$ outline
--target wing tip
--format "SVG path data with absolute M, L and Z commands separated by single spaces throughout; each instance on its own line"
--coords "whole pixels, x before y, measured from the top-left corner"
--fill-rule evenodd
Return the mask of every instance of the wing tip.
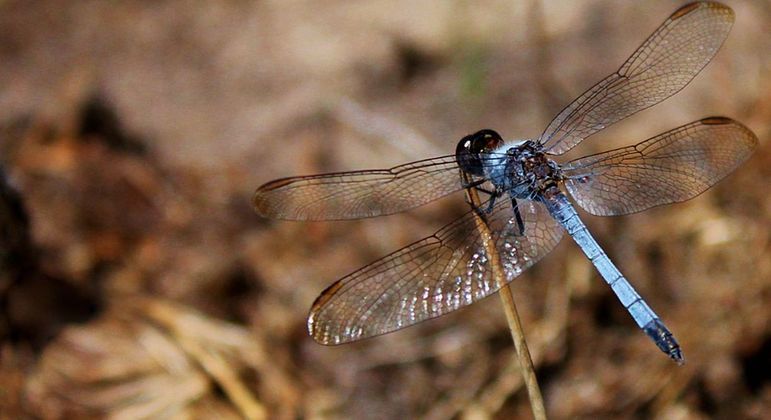
M 750 129 L 742 123 L 731 118 L 720 116 L 712 116 L 699 120 L 700 124 L 717 126 L 718 125 L 730 125 L 744 132 L 746 140 L 748 140 L 750 151 L 754 150 L 757 146 L 759 142 L 757 135 Z
M 736 121 L 730 118 L 721 116 L 712 116 L 705 118 L 701 119 L 700 122 L 705 125 L 726 125 L 736 123 Z
M 696 9 L 699 8 L 705 4 L 704 2 L 694 2 L 685 5 L 676 10 L 670 17 L 671 20 L 679 19 Z
M 318 313 L 327 302 L 340 290 L 343 285 L 342 281 L 338 280 L 332 284 L 322 291 L 320 295 L 316 298 L 311 307 L 311 315 Z
M 293 215 L 289 214 L 283 214 L 287 212 L 276 201 L 277 197 L 273 193 L 281 194 L 281 189 L 296 182 L 297 179 L 293 177 L 275 179 L 266 183 L 257 188 L 252 197 L 252 205 L 258 215 L 267 218 L 290 220 L 306 220 L 306 218 L 298 214 Z
M 323 345 L 331 345 L 332 343 L 328 340 L 328 336 L 324 334 L 320 334 L 316 324 L 315 314 L 312 309 L 307 319 L 306 325 L 308 334 L 316 343 Z
M 256 212 L 260 215 L 267 218 L 278 217 L 273 210 L 273 206 L 271 205 L 271 201 L 268 196 L 272 192 L 284 187 L 294 182 L 294 178 L 280 178 L 266 183 L 257 188 L 252 197 L 252 204 Z
M 257 214 L 263 217 L 268 218 L 272 216 L 270 202 L 265 195 L 265 192 L 261 186 L 255 192 L 252 198 L 252 205 Z
M 718 2 L 701 1 L 687 4 L 678 9 L 670 16 L 670 20 L 675 20 L 680 19 L 685 16 L 698 9 L 707 8 L 721 11 L 727 14 L 732 22 L 733 22 L 735 14 L 732 8 L 723 4 Z
M 270 181 L 258 187 L 257 192 L 266 192 L 275 190 L 286 186 L 294 182 L 296 179 L 289 177 L 291 178 L 282 178 Z
M 314 301 L 311 306 L 307 320 L 307 328 L 308 334 L 318 343 L 326 346 L 341 344 L 345 341 L 341 341 L 339 336 L 331 336 L 326 329 L 319 327 L 318 316 L 324 307 L 343 286 L 343 281 L 336 281 L 321 292 L 319 296 Z

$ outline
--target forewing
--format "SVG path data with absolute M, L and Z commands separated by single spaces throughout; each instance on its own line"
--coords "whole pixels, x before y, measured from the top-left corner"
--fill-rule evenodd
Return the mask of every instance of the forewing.
M 309 334 L 318 342 L 324 344 L 339 344 L 391 332 L 422 321 L 442 315 L 479 300 L 500 289 L 491 275 L 490 261 L 475 223 L 475 214 L 470 212 L 429 237 L 414 243 L 354 272 L 328 287 L 313 304 L 308 321 Z M 510 281 L 553 249 L 564 232 L 541 203 L 521 200 L 518 205 L 524 224 L 524 235 L 521 235 L 508 198 L 500 198 L 493 210 L 487 217 L 492 237 L 501 259 L 506 281 Z
M 617 71 L 595 85 L 562 110 L 546 128 L 540 139 L 549 154 L 558 155 L 567 151 L 587 137 L 624 118 L 658 103 L 676 93 L 687 85 L 713 57 L 727 36 L 734 21 L 734 15 L 731 9 L 719 3 L 699 2 L 683 6 L 667 19 L 632 55 Z
M 276 180 L 263 185 L 257 189 L 253 201 L 254 206 L 260 215 L 272 218 L 294 220 L 337 220 L 354 219 L 392 214 L 422 205 L 463 188 L 460 180 L 458 166 L 454 156 L 445 156 L 438 158 L 423 160 L 385 169 L 345 172 L 286 178 Z
M 569 162 L 563 168 L 566 187 L 581 207 L 593 214 L 603 216 L 628 214 L 644 210 L 655 206 L 688 200 L 698 195 L 727 175 L 747 159 L 757 145 L 758 139 L 750 130 L 741 124 L 728 118 L 712 117 L 693 122 L 646 140 L 636 145 L 589 156 Z

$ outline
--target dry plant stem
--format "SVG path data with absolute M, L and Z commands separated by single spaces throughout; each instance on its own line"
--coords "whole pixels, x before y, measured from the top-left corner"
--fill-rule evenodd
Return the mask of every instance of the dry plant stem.
M 522 371 L 523 378 L 527 389 L 533 413 L 535 419 L 546 419 L 544 403 L 534 370 L 533 363 L 522 328 L 519 317 L 510 287 L 507 283 L 502 286 L 498 292 L 502 302 Z
M 510 287 L 504 278 L 500 257 L 495 246 L 488 225 L 478 213 L 475 221 L 492 268 L 492 274 L 499 287 L 499 294 L 503 305 L 509 327 L 514 343 L 534 418 L 538 420 L 547 419 L 542 396 L 534 370 L 533 364 Z M 467 194 L 470 203 L 477 208 L 482 208 L 477 190 L 469 187 Z M 466 182 L 471 182 L 466 176 L 462 174 Z
M 246 386 L 242 383 L 237 374 L 216 351 L 211 351 L 189 336 L 181 329 L 177 319 L 178 315 L 173 314 L 166 306 L 151 302 L 146 307 L 146 312 L 151 315 L 155 320 L 160 322 L 173 333 L 177 342 L 189 356 L 193 358 L 209 376 L 215 380 L 244 418 L 251 420 L 261 420 L 267 418 L 266 410 L 253 396 Z
M 188 354 L 194 357 L 206 372 L 213 377 L 222 388 L 224 392 L 238 409 L 245 418 L 251 420 L 259 420 L 267 418 L 264 407 L 254 399 L 247 387 L 241 382 L 237 375 L 219 355 L 208 351 L 195 341 L 181 335 L 178 340 Z

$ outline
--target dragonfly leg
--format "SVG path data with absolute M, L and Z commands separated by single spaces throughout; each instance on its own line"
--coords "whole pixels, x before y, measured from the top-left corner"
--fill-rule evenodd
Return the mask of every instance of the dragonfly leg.
M 480 179 L 475 181 L 467 182 L 464 179 L 461 184 L 464 189 L 475 188 L 476 188 L 488 181 L 485 179 Z
M 465 189 L 473 188 L 479 192 L 484 193 L 490 196 L 499 197 L 503 193 L 496 189 L 490 190 L 481 186 L 488 181 L 484 179 L 479 180 L 462 184 Z
M 485 213 L 488 214 L 492 213 L 495 204 L 497 199 L 503 195 L 503 191 L 499 190 L 495 190 L 491 191 L 484 189 L 480 187 L 475 188 L 480 192 L 490 195 L 490 200 L 488 201 L 487 206 Z
M 482 219 L 487 220 L 487 215 L 491 213 L 495 204 L 497 198 L 502 194 L 499 193 L 491 192 L 484 190 L 480 191 L 489 194 L 491 198 L 489 200 L 485 209 L 481 208 L 474 203 L 467 200 L 468 203 L 472 208 Z
M 511 201 L 513 210 L 517 224 L 520 236 L 524 236 L 524 231 L 525 229 L 523 220 L 520 213 L 516 199 L 512 196 Z
M 497 199 L 504 193 L 498 190 L 489 190 L 480 186 L 486 180 L 481 180 L 466 184 L 468 188 L 473 188 L 477 191 L 481 193 L 487 194 L 490 198 L 484 211 L 481 211 L 481 209 L 467 198 L 467 203 L 475 209 L 480 216 L 484 216 L 491 213 L 493 209 Z

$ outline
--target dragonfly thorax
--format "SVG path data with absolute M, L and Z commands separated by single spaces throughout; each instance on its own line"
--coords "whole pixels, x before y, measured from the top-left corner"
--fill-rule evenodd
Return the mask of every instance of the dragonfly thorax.
M 505 143 L 496 131 L 488 129 L 484 129 L 460 139 L 456 151 L 456 160 L 460 168 L 466 173 L 487 179 L 500 191 L 506 191 L 518 198 L 533 198 L 538 192 L 543 192 L 548 188 L 557 184 L 561 178 L 559 167 L 555 162 L 547 158 L 542 146 L 538 142 L 531 140 L 523 140 L 512 143 Z
M 531 139 L 516 144 L 506 150 L 506 158 L 502 168 L 502 175 L 491 178 L 496 187 L 501 188 L 517 198 L 533 198 L 536 194 L 545 192 L 549 188 L 557 185 L 562 178 L 558 164 L 547 157 L 541 145 Z

